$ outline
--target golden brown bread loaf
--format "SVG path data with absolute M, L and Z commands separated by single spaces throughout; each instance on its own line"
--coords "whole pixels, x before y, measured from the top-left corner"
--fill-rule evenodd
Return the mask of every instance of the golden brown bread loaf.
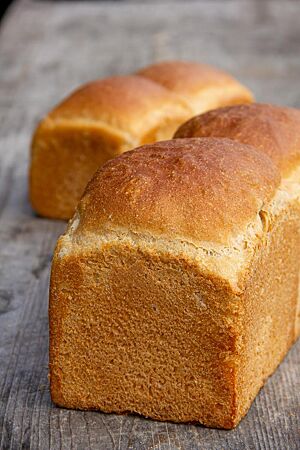
M 100 168 L 89 184 L 65 235 L 59 239 L 53 261 L 50 292 L 50 376 L 52 400 L 56 403 L 67 408 L 97 409 L 107 412 L 135 412 L 155 419 L 179 422 L 197 422 L 213 427 L 232 428 L 241 420 L 267 377 L 274 371 L 296 338 L 295 328 L 299 274 L 299 207 L 300 186 L 291 179 L 281 179 L 279 170 L 268 156 L 253 147 L 223 138 L 194 138 L 160 142 L 128 152 L 110 161 Z
M 194 115 L 213 107 L 221 106 L 225 104 L 245 103 L 253 100 L 250 92 L 233 78 L 216 69 L 194 63 L 186 63 L 178 61 L 164 63 L 144 69 L 144 74 L 114 77 L 89 83 L 77 90 L 60 104 L 39 124 L 33 138 L 30 174 L 30 200 L 35 211 L 40 215 L 52 218 L 67 219 L 71 217 L 87 183 L 98 167 L 111 158 L 139 145 L 165 139 L 170 139 L 179 125 Z M 169 76 L 170 83 L 165 83 Z

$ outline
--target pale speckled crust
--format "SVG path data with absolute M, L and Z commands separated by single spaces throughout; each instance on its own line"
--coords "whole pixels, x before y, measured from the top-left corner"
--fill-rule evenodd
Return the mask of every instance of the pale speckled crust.
M 266 379 L 276 368 L 296 338 L 294 325 L 297 305 L 300 242 L 299 235 L 299 189 L 282 191 L 279 174 L 269 157 L 249 146 L 225 139 L 199 138 L 195 139 L 181 139 L 149 145 L 124 154 L 103 166 L 89 184 L 66 234 L 59 239 L 53 260 L 50 291 L 50 378 L 52 399 L 57 404 L 68 408 L 91 409 L 121 413 L 134 412 L 159 420 L 170 420 L 176 422 L 197 422 L 211 427 L 232 428 L 238 424 Z M 221 243 L 226 244 L 228 252 L 240 252 L 246 263 L 235 270 L 241 270 L 239 290 L 235 289 L 230 280 L 214 263 L 221 259 L 226 265 L 226 255 L 219 253 Z M 240 249 L 237 237 L 246 235 L 252 225 L 254 232 Z M 202 238 L 211 245 L 206 254 L 198 243 Z M 262 227 L 254 227 L 259 215 Z
M 283 176 L 286 176 L 300 164 L 300 111 L 295 109 L 267 104 L 255 104 L 241 105 L 221 108 L 214 110 L 193 118 L 179 128 L 175 134 L 174 138 L 203 137 L 223 137 L 232 139 L 242 143 L 252 145 L 268 155 L 279 168 Z
M 265 203 L 272 197 L 280 181 L 279 173 L 269 158 L 249 146 L 236 143 L 228 139 L 200 138 L 196 139 L 179 139 L 151 144 L 126 153 L 107 163 L 99 170 L 88 185 L 83 198 L 79 205 L 80 223 L 77 232 L 82 230 L 95 232 L 99 230 L 120 226 L 135 231 L 146 230 L 157 235 L 165 235 L 172 239 L 178 238 L 191 242 L 207 241 L 231 246 L 236 236 L 244 232 L 248 224 L 254 221 Z
M 119 154 L 140 145 L 171 138 L 178 126 L 197 113 L 225 104 L 233 104 L 243 101 L 250 101 L 251 97 L 247 89 L 225 74 L 213 68 L 196 64 L 176 62 L 170 63 L 173 69 L 177 66 L 178 80 L 175 84 L 175 71 L 170 72 L 169 62 L 161 63 L 159 69 L 163 73 L 169 72 L 172 82 L 168 88 L 144 76 L 134 75 L 112 77 L 91 82 L 78 89 L 58 105 L 42 121 L 35 132 L 32 143 L 30 171 L 30 200 L 33 207 L 40 215 L 51 218 L 66 219 L 71 217 L 87 183 L 100 165 Z M 188 101 L 173 87 L 182 85 L 184 72 L 186 77 L 186 93 L 190 84 L 191 95 Z M 200 107 L 194 108 L 193 100 L 201 103 Z M 199 89 L 195 96 L 195 88 Z

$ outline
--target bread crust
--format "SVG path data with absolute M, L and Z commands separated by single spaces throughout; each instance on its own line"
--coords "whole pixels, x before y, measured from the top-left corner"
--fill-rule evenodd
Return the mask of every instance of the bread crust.
M 50 378 L 52 399 L 57 404 L 68 408 L 89 409 L 120 413 L 135 412 L 154 419 L 201 423 L 208 426 L 230 429 L 236 426 L 247 411 L 266 378 L 274 371 L 296 338 L 295 327 L 299 273 L 300 238 L 299 233 L 300 187 L 280 179 L 279 171 L 268 156 L 252 147 L 222 138 L 176 139 L 146 146 L 121 155 L 102 167 L 89 184 L 65 235 L 59 239 L 53 260 L 49 304 L 50 332 Z
M 175 133 L 174 138 L 213 137 L 222 137 L 232 139 L 239 142 L 253 146 L 269 156 L 280 170 L 283 176 L 289 176 L 290 173 L 299 167 L 300 161 L 300 111 L 296 109 L 268 104 L 252 103 L 254 104 L 231 106 L 217 109 L 198 116 L 191 119 L 180 127 Z
M 273 162 L 278 168 L 285 183 L 284 189 L 289 189 L 286 185 L 292 185 L 299 186 L 300 182 L 300 111 L 296 109 L 268 104 L 262 104 L 255 103 L 247 105 L 242 105 L 220 108 L 195 117 L 191 119 L 180 127 L 175 134 L 173 138 L 218 137 L 229 138 L 241 143 L 251 145 L 271 158 Z M 295 332 L 296 336 L 300 336 L 300 270 L 299 272 L 299 282 L 297 308 L 295 323 Z
M 247 89 L 234 80 L 215 69 L 195 64 L 176 62 L 171 63 L 165 62 L 154 70 L 164 78 L 169 71 L 170 81 L 177 86 L 181 85 L 185 75 L 191 91 L 190 99 L 180 94 L 175 88 L 165 86 L 160 82 L 155 82 L 148 77 L 136 74 L 125 76 L 117 76 L 91 82 L 78 89 L 53 109 L 39 124 L 32 140 L 29 183 L 30 201 L 35 211 L 42 216 L 61 219 L 67 219 L 71 217 L 87 183 L 99 166 L 115 156 L 139 145 L 172 138 L 177 127 L 195 114 L 213 107 L 244 101 L 250 101 L 251 97 Z M 196 99 L 202 103 L 196 111 L 191 99 Z M 178 75 L 177 84 L 171 65 Z
M 48 116 L 48 120 L 55 122 L 64 121 L 84 121 L 102 123 L 128 135 L 134 145 L 136 139 L 140 139 L 152 129 L 158 125 L 161 120 L 164 120 L 166 115 L 171 114 L 175 117 L 177 113 L 186 118 L 190 113 L 189 109 L 178 97 L 168 90 L 156 83 L 145 78 L 133 75 L 126 76 L 117 76 L 91 82 L 83 86 L 77 90 L 55 108 Z
M 226 245 L 230 245 L 237 235 L 243 232 L 248 224 L 256 218 L 262 206 L 272 197 L 280 181 L 280 174 L 267 156 L 249 146 L 236 143 L 228 139 L 208 138 L 196 139 L 179 139 L 150 144 L 126 153 L 108 163 L 98 170 L 86 189 L 84 197 L 79 207 L 81 219 L 78 231 L 82 228 L 94 232 L 104 228 L 119 226 L 137 232 L 146 228 L 149 232 L 195 243 L 205 241 Z
M 163 86 L 169 90 L 179 95 L 193 110 L 193 114 L 199 114 L 208 110 L 230 104 L 250 103 L 254 100 L 251 92 L 230 75 L 223 71 L 208 65 L 194 62 L 182 61 L 174 60 L 176 61 L 165 61 L 154 64 L 142 69 L 137 72 L 138 75 L 145 77 Z

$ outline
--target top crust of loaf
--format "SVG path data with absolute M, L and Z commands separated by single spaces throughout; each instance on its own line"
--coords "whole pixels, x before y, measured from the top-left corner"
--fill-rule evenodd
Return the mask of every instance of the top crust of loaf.
M 116 76 L 88 83 L 74 92 L 54 109 L 47 117 L 45 125 L 54 126 L 58 123 L 71 122 L 88 123 L 95 122 L 109 126 L 129 134 L 133 139 L 139 137 L 168 117 L 181 117 L 185 119 L 191 115 L 190 111 L 180 98 L 160 85 L 142 77 L 132 75 L 130 76 Z
M 284 177 L 288 176 L 290 172 L 295 170 L 299 164 L 300 160 L 300 111 L 295 109 L 267 104 L 259 104 L 255 104 L 233 106 L 221 108 L 214 110 L 193 118 L 181 126 L 175 134 L 174 138 L 201 137 L 220 137 L 229 138 L 245 144 L 251 145 L 259 149 L 268 155 L 278 167 Z
M 216 68 L 203 64 L 193 62 L 181 61 L 165 61 L 148 66 L 138 71 L 137 74 L 152 80 L 170 90 L 186 98 L 188 102 L 194 105 L 195 110 L 200 107 L 197 99 L 197 95 L 203 96 L 205 91 L 211 92 L 212 100 L 215 95 L 218 102 L 222 102 L 222 97 L 227 100 L 232 96 L 232 103 L 247 103 L 253 101 L 252 95 L 249 90 L 244 87 L 236 80 L 228 74 Z M 205 101 L 209 103 L 211 101 L 209 94 Z M 223 89 L 220 93 L 216 92 L 221 88 Z
M 175 60 L 173 61 L 164 61 L 150 65 L 137 71 L 137 75 L 145 77 L 152 80 L 177 93 L 190 93 L 192 89 L 206 88 L 208 86 L 221 84 L 223 87 L 226 84 L 236 83 L 236 80 L 228 74 L 214 67 L 204 64 L 193 62 Z
M 171 239 L 179 239 L 195 244 L 206 241 L 224 245 L 233 245 L 233 239 L 246 232 L 249 224 L 256 220 L 261 209 L 274 195 L 275 190 L 280 182 L 279 172 L 267 156 L 249 146 L 237 143 L 228 139 L 203 138 L 201 139 L 181 139 L 166 141 L 144 146 L 124 154 L 110 161 L 100 168 L 89 184 L 78 207 L 80 222 L 75 233 L 98 233 L 118 227 L 134 233 L 146 233 Z
M 227 74 L 211 67 L 199 64 L 176 61 L 162 63 L 147 67 L 138 74 L 123 76 L 115 76 L 90 82 L 76 90 L 58 105 L 42 120 L 37 129 L 33 141 L 34 145 L 43 135 L 44 130 L 80 128 L 84 131 L 93 126 L 102 131 L 109 136 L 115 137 L 122 142 L 122 151 L 135 147 L 144 143 L 165 139 L 164 129 L 170 138 L 178 125 L 198 113 L 225 104 L 233 104 L 252 100 L 252 96 L 248 90 Z M 189 94 L 188 100 L 184 94 Z M 197 104 L 196 110 L 193 103 Z

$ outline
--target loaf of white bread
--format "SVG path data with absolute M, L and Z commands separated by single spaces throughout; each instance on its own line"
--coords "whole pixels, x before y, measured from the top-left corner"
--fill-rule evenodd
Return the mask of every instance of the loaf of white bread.
M 265 105 L 254 105 L 220 110 L 199 117 L 180 129 L 173 140 L 143 146 L 113 159 L 100 168 L 88 185 L 65 235 L 59 239 L 53 261 L 50 292 L 50 373 L 51 395 L 54 402 L 64 407 L 122 413 L 135 412 L 154 419 L 181 422 L 197 422 L 211 427 L 234 428 L 246 413 L 266 378 L 275 370 L 299 334 L 300 174 L 300 113 L 296 110 Z M 216 133 L 219 137 L 189 137 Z
M 71 218 L 87 183 L 100 165 L 111 158 L 139 145 L 165 139 L 170 139 L 179 125 L 195 115 L 220 106 L 251 102 L 252 96 L 250 91 L 229 75 L 212 67 L 196 63 L 173 61 L 159 63 L 148 67 L 133 75 L 113 77 L 92 82 L 78 89 L 49 113 L 38 126 L 33 137 L 31 157 L 29 190 L 32 207 L 40 215 L 51 218 L 66 219 Z

